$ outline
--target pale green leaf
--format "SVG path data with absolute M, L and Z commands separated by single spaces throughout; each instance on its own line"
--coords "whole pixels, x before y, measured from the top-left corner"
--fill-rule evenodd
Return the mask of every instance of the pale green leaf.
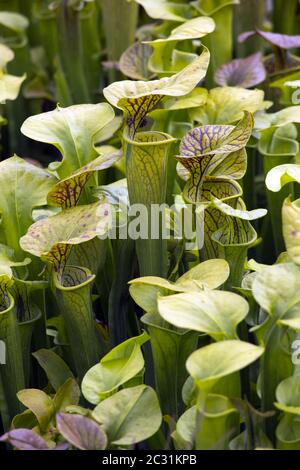
M 84 396 L 90 403 L 97 404 L 115 392 L 124 384 L 137 375 L 144 368 L 144 360 L 141 347 L 148 339 L 148 335 L 144 332 L 142 335 L 131 338 L 115 347 L 101 359 L 100 363 L 92 367 L 85 375 L 82 382 L 82 392 Z
M 204 49 L 203 53 L 190 65 L 177 74 L 170 77 L 164 77 L 158 80 L 146 81 L 122 81 L 113 83 L 104 89 L 104 95 L 111 104 L 122 109 L 124 105 L 120 100 L 131 100 L 147 96 L 182 96 L 187 94 L 192 91 L 198 83 L 205 75 L 208 66 L 209 58 L 209 53 L 207 49 Z
M 178 3 L 172 2 L 167 1 L 169 0 L 134 0 L 144 8 L 146 12 L 151 18 L 158 19 L 180 22 L 185 21 L 189 13 L 189 6 Z
M 158 294 L 163 295 L 167 295 L 172 292 L 184 292 L 185 288 L 175 284 L 165 279 L 159 277 L 151 276 L 145 276 L 133 280 L 129 282 L 130 286 L 129 290 L 131 295 L 134 300 L 145 312 L 154 314 L 157 313 L 157 300 Z
M 183 275 L 174 283 L 160 277 L 148 276 L 138 278 L 130 281 L 130 294 L 134 300 L 145 312 L 155 314 L 157 313 L 157 301 L 158 295 L 169 295 L 174 292 L 178 293 L 187 292 L 198 292 L 204 289 L 215 289 L 225 282 L 229 275 L 229 268 L 228 263 L 224 260 L 219 260 L 215 259 L 202 262 L 188 271 Z
M 29 117 L 23 124 L 21 130 L 23 134 L 32 139 L 54 145 L 62 154 L 63 158 L 62 162 L 56 162 L 50 165 L 50 168 L 56 170 L 60 178 L 64 178 L 88 163 L 98 156 L 94 146 L 96 142 L 101 141 L 102 133 L 106 133 L 106 126 L 110 124 L 114 117 L 114 112 L 110 105 L 106 103 L 88 104 L 75 105 L 64 108 L 58 106 L 55 110 Z
M 233 87 L 219 87 L 210 90 L 206 104 L 200 108 L 190 111 L 190 115 L 192 119 L 204 125 L 209 124 L 227 124 L 235 122 L 242 117 L 243 113 L 245 110 L 252 113 L 268 108 L 270 106 L 270 102 L 264 101 L 264 92 L 261 90 L 248 90 L 243 88 Z
M 24 81 L 26 77 L 26 75 L 19 77 L 7 74 L 2 74 L 0 70 L 0 103 L 4 103 L 8 100 L 15 100 L 17 97 L 19 93 L 21 85 Z
M 300 415 L 300 376 L 292 376 L 282 381 L 278 386 L 276 390 L 276 395 L 277 403 L 275 403 L 276 407 L 282 411 L 293 414 Z
M 108 231 L 110 223 L 110 216 L 107 203 L 94 203 L 89 205 L 77 206 L 73 208 L 65 210 L 51 217 L 40 220 L 31 225 L 26 235 L 21 238 L 20 243 L 23 249 L 45 261 L 50 261 L 57 267 L 62 266 L 69 254 L 71 246 L 83 243 L 93 239 L 97 236 L 102 236 Z
M 56 413 L 65 411 L 68 406 L 76 406 L 79 404 L 80 396 L 80 389 L 76 381 L 73 377 L 69 377 L 58 389 L 53 399 L 53 404 L 55 408 Z
M 45 432 L 50 424 L 51 421 L 55 413 L 55 408 L 53 403 L 50 397 L 46 393 L 41 390 L 31 388 L 33 389 L 28 389 L 20 390 L 17 394 L 18 398 L 22 404 L 32 411 L 36 418 L 42 431 Z
M 291 106 L 283 109 L 277 112 L 265 114 L 257 115 L 255 124 L 255 128 L 260 129 L 268 128 L 273 127 L 281 127 L 293 123 L 300 123 L 300 106 Z
M 300 184 L 300 165 L 294 164 L 284 164 L 275 167 L 270 170 L 267 174 L 265 182 L 267 187 L 270 191 L 277 192 L 285 185 L 289 183 L 294 181 Z
M 293 202 L 286 198 L 283 205 L 282 212 L 283 234 L 286 247 L 289 256 L 298 266 L 300 263 L 300 207 L 300 200 Z
M 278 319 L 286 319 L 287 313 L 290 309 L 300 302 L 300 268 L 294 264 L 289 263 L 270 266 L 257 273 L 253 283 L 252 290 L 255 299 L 262 308 L 272 316 Z
M 107 435 L 110 443 L 114 445 L 131 445 L 143 441 L 157 432 L 161 424 L 162 417 L 157 397 L 155 391 L 151 388 L 145 385 L 129 388 L 120 391 L 102 402 L 93 410 L 92 415 L 95 420 L 100 423 Z
M 165 112 L 181 110 L 186 110 L 190 108 L 196 108 L 203 105 L 206 101 L 207 97 L 207 90 L 203 88 L 196 87 L 190 92 L 188 94 L 181 97 L 174 98 L 172 97 L 166 97 L 162 103 L 163 109 L 158 110 L 154 110 L 150 116 L 155 116 L 154 112 L 161 111 L 159 112 L 165 111 Z
M 0 72 L 7 64 L 8 63 L 13 60 L 15 55 L 14 53 L 10 48 L 3 44 L 0 44 Z
M 222 291 L 206 291 L 201 293 L 185 293 L 158 298 L 158 310 L 163 319 L 180 328 L 197 331 L 208 334 L 217 341 L 227 339 L 233 339 L 237 337 L 236 330 L 237 325 L 246 317 L 249 307 L 245 299 L 234 293 Z
M 14 249 L 15 255 L 18 257 L 24 256 L 24 252 L 20 248 L 19 240 L 26 232 L 28 228 L 32 223 L 32 212 L 35 207 L 41 206 L 46 204 L 47 193 L 57 180 L 46 171 L 38 166 L 33 165 L 18 157 L 15 156 L 0 162 L 0 185 L 1 189 L 0 198 L 0 211 L 1 215 L 0 234 L 0 240 Z
M 221 286 L 227 279 L 229 275 L 229 265 L 225 260 L 221 259 L 211 259 L 203 262 L 192 268 L 175 281 L 176 286 L 185 287 L 191 291 L 195 284 L 195 291 L 198 290 L 196 285 L 200 286 L 199 285 L 209 289 L 215 289 Z
M 186 366 L 188 371 L 193 378 L 200 389 L 208 390 L 223 377 L 227 376 L 244 368 L 259 358 L 263 354 L 264 349 L 249 343 L 238 340 L 228 340 L 208 345 L 196 351 L 188 358 Z
M 267 214 L 267 210 L 265 209 L 256 209 L 249 211 L 240 209 L 236 209 L 233 207 L 217 199 L 213 199 L 213 206 L 214 206 L 223 213 L 231 217 L 239 218 L 241 219 L 250 221 L 258 219 L 265 216 Z
M 144 42 L 153 46 L 154 48 L 157 44 L 161 44 L 169 42 L 175 42 L 184 40 L 188 40 L 197 39 L 202 37 L 214 31 L 215 27 L 215 23 L 213 19 L 209 17 L 204 16 L 202 17 L 198 17 L 187 21 L 173 29 L 170 34 L 167 38 L 161 38 L 151 41 Z
M 21 35 L 24 34 L 29 25 L 29 20 L 24 16 L 18 13 L 16 13 L 8 11 L 1 11 L 0 14 L 0 25 L 4 26 L 9 29 Z

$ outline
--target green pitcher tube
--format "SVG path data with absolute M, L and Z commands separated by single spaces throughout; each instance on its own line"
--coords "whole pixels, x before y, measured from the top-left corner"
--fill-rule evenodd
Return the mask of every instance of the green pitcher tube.
M 22 350 L 24 369 L 24 373 L 26 386 L 29 386 L 30 374 L 31 352 L 32 343 L 31 343 L 33 331 L 35 332 L 35 349 L 39 349 L 38 346 L 42 347 L 46 347 L 46 342 L 43 344 L 39 344 L 37 340 L 41 339 L 41 327 L 43 327 L 43 332 L 46 337 L 46 330 L 45 317 L 39 307 L 35 302 L 37 295 L 33 296 L 33 294 L 41 293 L 44 294 L 45 287 L 47 286 L 47 282 L 41 281 L 26 281 L 18 278 L 14 278 L 14 283 L 11 291 L 14 297 L 17 320 L 19 328 Z M 47 339 L 43 337 L 44 340 Z
M 175 447 L 178 450 L 194 449 L 197 450 L 228 450 L 230 440 L 239 433 L 239 414 L 229 399 L 221 394 L 209 393 L 201 405 L 197 404 L 187 409 L 180 417 L 177 423 L 176 428 L 172 435 Z
M 284 413 L 276 429 L 276 448 L 279 450 L 300 450 L 300 424 L 298 420 L 299 416 L 288 413 Z
M 135 134 L 134 140 L 129 138 L 125 133 L 124 138 L 126 149 L 126 168 L 129 197 L 131 205 L 136 204 L 143 205 L 146 220 L 142 220 L 142 224 L 148 225 L 145 229 L 146 235 L 145 239 L 140 238 L 136 240 L 136 247 L 141 276 L 152 275 L 166 277 L 167 271 L 167 240 L 162 234 L 164 228 L 164 209 L 161 207 L 160 215 L 155 217 L 158 222 L 155 227 L 157 233 L 153 235 L 152 230 L 154 227 L 152 215 L 155 206 L 159 212 L 159 206 L 165 203 L 166 199 L 167 175 L 167 168 L 168 156 L 171 144 L 176 141 L 171 136 L 165 133 L 152 131 L 154 132 L 140 132 Z
M 213 394 L 209 394 L 205 403 L 205 409 L 199 420 L 199 427 L 196 435 L 195 450 L 224 450 L 228 449 L 229 442 L 239 431 L 239 416 L 237 411 L 230 402 L 230 400 L 225 396 Z
M 182 399 L 182 389 L 188 375 L 185 365 L 187 359 L 192 352 L 196 350 L 198 342 L 199 333 L 192 331 L 180 329 L 173 327 L 163 320 L 159 315 L 151 314 L 145 314 L 141 320 L 147 327 L 150 338 L 154 364 L 156 386 L 163 414 L 167 414 L 176 418 L 182 413 L 184 406 Z
M 72 354 L 78 377 L 81 381 L 86 371 L 98 362 L 103 354 L 100 341 L 100 337 L 97 337 L 96 325 L 92 310 L 91 293 L 91 288 L 95 278 L 88 269 L 74 266 L 67 266 L 64 270 L 61 280 L 57 273 L 53 272 L 53 279 L 54 293 L 57 300 L 60 312 L 63 316 Z
M 41 312 L 36 306 L 32 306 L 31 310 L 32 312 L 32 319 L 19 323 L 19 328 L 22 348 L 23 356 L 24 371 L 26 386 L 29 386 L 30 371 L 31 355 L 31 346 L 32 336 L 34 329 L 35 324 L 41 317 Z

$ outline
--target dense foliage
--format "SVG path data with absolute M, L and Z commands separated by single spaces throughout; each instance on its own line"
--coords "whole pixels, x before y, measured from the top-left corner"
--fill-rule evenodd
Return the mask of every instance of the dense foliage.
M 300 198 L 299 126 L 300 122 L 300 23 L 299 2 L 276 0 L 193 0 L 0 0 L 0 411 L 3 448 L 29 450 L 177 449 L 181 450 L 230 449 L 300 449 Z M 152 208 L 160 209 L 157 225 L 153 220 Z M 178 231 L 183 216 L 184 231 Z

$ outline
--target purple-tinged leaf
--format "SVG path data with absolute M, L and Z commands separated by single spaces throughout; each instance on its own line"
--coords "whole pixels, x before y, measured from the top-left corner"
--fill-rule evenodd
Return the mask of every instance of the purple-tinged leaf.
M 273 45 L 278 47 L 282 49 L 287 49 L 296 48 L 300 47 L 300 35 L 288 35 L 282 34 L 263 31 L 257 29 L 254 31 L 250 31 L 242 33 L 238 38 L 239 42 L 243 42 L 249 38 L 256 34 L 263 38 L 266 41 Z
M 245 110 L 244 116 L 236 126 L 224 125 L 207 125 L 198 127 L 187 133 L 185 137 L 182 139 L 180 147 L 180 154 L 183 156 L 199 156 L 221 154 L 229 153 L 238 151 L 246 145 L 251 135 L 253 124 L 253 115 Z
M 1 436 L 0 441 L 9 443 L 14 447 L 20 450 L 49 450 L 46 443 L 44 439 L 33 431 L 29 429 L 22 428 L 12 430 Z
M 68 208 L 76 206 L 88 181 L 94 172 L 107 169 L 115 163 L 122 155 L 122 151 L 116 151 L 101 155 L 73 173 L 66 178 L 58 182 L 49 192 L 47 198 L 48 205 L 59 206 L 63 208 Z
M 205 76 L 209 63 L 210 53 L 204 46 L 202 54 L 178 73 L 169 77 L 164 77 L 158 80 L 146 81 L 135 81 L 125 80 L 118 82 L 114 82 L 103 90 L 105 98 L 113 105 L 124 111 L 127 125 L 127 132 L 131 138 L 135 136 L 136 132 L 143 122 L 146 116 L 160 101 L 165 96 L 179 97 L 190 93 L 199 82 Z
M 125 51 L 122 55 L 120 59 L 119 66 L 122 73 L 127 76 L 134 80 L 145 80 L 150 79 L 151 75 L 148 70 L 148 61 L 152 53 L 152 47 L 147 44 L 136 42 Z
M 229 125 L 205 125 L 193 129 L 189 132 L 186 135 L 182 140 L 180 146 L 180 154 L 183 156 L 202 156 L 206 154 L 213 154 L 219 143 L 222 139 L 230 135 L 234 127 Z
M 21 245 L 24 250 L 42 258 L 45 261 L 51 262 L 54 266 L 57 272 L 61 271 L 70 253 L 71 246 L 86 242 L 93 239 L 109 230 L 111 217 L 108 204 L 104 202 L 78 206 L 73 208 L 67 209 L 51 217 L 40 220 L 31 225 L 26 235 L 21 240 Z
M 245 42 L 247 40 L 252 37 L 256 35 L 256 31 L 248 31 L 241 33 L 238 37 L 238 42 L 241 43 Z
M 81 415 L 63 413 L 57 414 L 57 427 L 59 431 L 67 441 L 77 448 L 83 450 L 102 450 L 106 448 L 107 442 L 107 438 L 105 433 L 99 425 L 93 420 Z
M 192 130 L 182 139 L 180 147 L 180 156 L 175 156 L 180 164 L 178 168 L 180 176 L 187 181 L 183 193 L 185 199 L 191 202 L 208 202 L 214 197 L 224 200 L 241 195 L 241 187 L 233 180 L 242 178 L 246 172 L 247 164 L 246 154 L 244 149 L 250 137 L 253 126 L 253 117 L 251 113 L 245 111 L 242 120 L 235 126 L 209 125 L 201 126 Z
M 260 51 L 244 59 L 236 59 L 222 66 L 216 71 L 215 78 L 216 83 L 223 86 L 237 86 L 245 88 L 250 88 L 264 81 L 266 77 L 266 71 L 262 59 L 262 55 Z
M 68 450 L 70 447 L 70 442 L 65 442 L 59 443 L 56 447 L 50 448 L 47 445 L 46 441 L 39 435 L 30 429 L 24 428 L 19 428 L 10 431 L 0 437 L 0 441 L 8 443 L 19 450 L 56 450 Z
M 285 69 L 289 70 L 292 69 L 298 69 L 300 66 L 300 60 L 297 56 L 290 54 L 287 50 L 283 58 L 282 56 L 283 62 L 280 66 L 279 70 L 278 69 L 278 61 L 276 60 L 276 56 L 275 54 L 271 54 L 264 58 L 264 65 L 267 72 L 270 75 L 280 71 L 280 70 Z M 271 86 L 275 85 L 273 82 Z
M 69 449 L 70 448 L 70 444 L 68 442 L 64 442 L 59 444 L 53 449 L 50 450 L 57 450 L 57 451 L 59 450 L 64 451 Z

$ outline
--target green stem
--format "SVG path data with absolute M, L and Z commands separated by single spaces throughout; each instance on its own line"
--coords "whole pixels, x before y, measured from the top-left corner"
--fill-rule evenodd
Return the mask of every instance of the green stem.
M 297 0 L 289 0 L 288 6 L 286 0 L 273 0 L 273 18 L 274 30 L 276 33 L 289 34 L 291 35 L 296 33 L 295 28 L 295 21 L 298 2 Z
M 47 311 L 46 298 L 46 294 L 44 288 L 43 290 L 39 290 L 34 293 L 33 301 L 35 302 L 41 313 L 40 317 L 37 320 L 34 329 L 34 338 L 33 338 L 35 350 L 49 347 L 48 340 L 46 329 Z
M 207 14 L 212 17 L 216 24 L 216 30 L 201 40 L 208 48 L 212 53 L 209 67 L 206 75 L 205 82 L 208 88 L 212 88 L 215 84 L 214 77 L 216 70 L 222 65 L 231 61 L 233 56 L 233 9 L 235 5 L 230 4 L 229 2 L 222 6 L 214 8 L 216 1 L 209 2 L 208 0 L 207 5 L 211 5 L 211 7 L 215 9 L 210 13 Z
M 12 102 L 7 102 L 6 106 L 7 110 L 9 132 L 10 152 L 11 154 L 15 153 L 21 155 L 26 154 L 27 148 L 27 139 L 20 133 L 20 128 L 27 116 L 26 101 L 21 90 L 18 97 Z M 13 49 L 15 56 L 14 60 L 7 65 L 8 72 L 13 75 L 20 76 L 24 75 L 25 73 L 29 74 L 30 70 L 30 52 L 28 42 L 26 37 L 20 37 L 18 41 L 11 44 L 8 42 L 9 47 Z
M 112 342 L 113 347 L 128 339 L 128 317 L 129 303 L 128 282 L 133 276 L 133 271 L 134 265 L 133 261 L 135 252 L 134 247 L 134 241 L 130 239 L 125 240 L 118 240 L 117 245 L 117 256 L 119 267 L 120 268 L 116 270 L 109 297 L 108 323 L 111 343 Z
M 38 2 L 35 6 L 34 13 L 34 19 L 36 22 L 36 26 L 38 29 L 39 39 L 45 51 L 48 61 L 48 65 L 52 73 L 54 73 L 56 67 L 55 64 L 57 57 L 59 49 L 58 42 L 58 33 L 55 14 L 51 9 L 50 11 L 48 4 Z
M 0 10 L 2 11 L 6 11 L 19 12 L 19 0 L 0 0 Z
M 122 54 L 128 47 L 134 43 L 135 34 L 137 25 L 138 15 L 138 5 L 135 1 L 129 2 L 126 0 L 102 0 L 101 3 L 103 27 L 105 34 L 107 57 L 109 61 L 116 62 L 119 60 Z M 115 70 L 111 70 L 109 74 L 110 83 L 114 81 L 118 78 L 119 73 Z
M 259 0 L 240 0 L 240 3 L 234 8 L 234 24 L 236 43 L 235 45 L 237 57 L 246 57 L 260 50 L 263 45 L 263 40 L 257 35 L 242 43 L 238 43 L 237 39 L 240 34 L 246 31 L 250 31 L 255 30 L 255 28 L 261 29 L 264 23 L 265 11 L 266 8 L 265 1 Z
M 70 89 L 69 89 L 67 81 L 61 66 L 58 64 L 57 68 L 54 74 L 54 79 L 56 86 L 56 96 L 58 101 L 61 105 L 65 107 L 70 106 L 73 104 L 73 98 L 72 98 Z
M 62 0 L 61 4 L 57 7 L 57 26 L 59 33 L 58 37 L 59 41 L 59 47 L 60 63 L 64 72 L 66 79 L 71 91 L 73 102 L 74 104 L 87 103 L 91 101 L 85 74 L 83 58 L 80 29 L 80 13 L 71 6 L 68 5 L 68 0 Z
M 83 55 L 84 67 L 87 72 L 87 78 L 89 89 L 92 93 L 93 97 L 101 91 L 103 83 L 101 85 L 101 56 L 101 46 L 98 31 L 98 11 L 94 2 L 85 6 L 80 15 L 80 23 L 82 42 Z

